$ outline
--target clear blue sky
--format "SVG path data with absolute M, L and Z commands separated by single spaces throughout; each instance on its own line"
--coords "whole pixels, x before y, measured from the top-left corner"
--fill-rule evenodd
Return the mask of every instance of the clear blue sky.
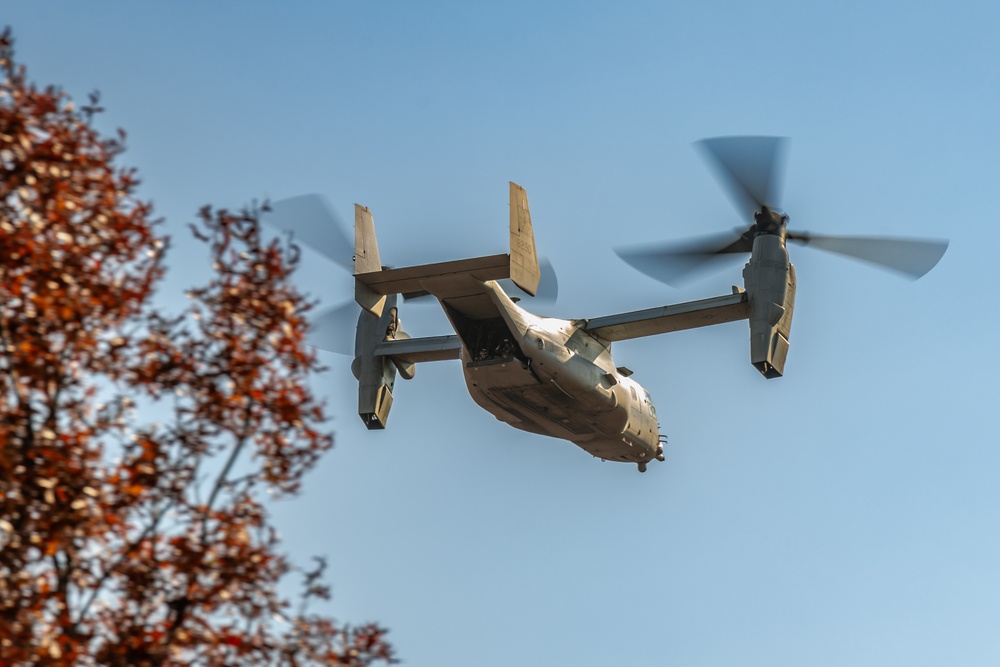
M 187 285 L 203 259 L 182 237 L 201 204 L 237 207 L 253 199 L 319 192 L 347 217 L 355 201 L 373 209 L 384 260 L 396 265 L 503 251 L 509 179 L 528 188 L 539 247 L 560 271 L 560 302 L 545 313 L 576 318 L 724 294 L 739 280 L 740 265 L 679 290 L 657 284 L 618 261 L 612 247 L 724 230 L 742 223 L 690 144 L 701 138 L 735 133 L 791 136 L 784 204 L 797 230 L 948 237 L 952 245 L 935 271 L 915 282 L 796 246 L 799 292 L 786 378 L 765 382 L 749 364 L 745 322 L 615 345 L 616 359 L 650 390 L 670 441 L 666 461 L 640 476 L 632 465 L 601 464 L 571 444 L 511 430 L 473 405 L 455 362 L 420 367 L 416 380 L 398 386 L 388 431 L 369 434 L 356 417 L 347 360 L 332 355 L 316 389 L 329 397 L 338 446 L 309 479 L 303 498 L 274 508 L 288 549 L 305 564 L 313 553 L 329 555 L 335 596 L 329 612 L 348 621 L 377 620 L 389 626 L 401 657 L 415 667 L 538 665 L 831 666 L 936 665 L 993 666 L 1000 663 L 1000 470 L 996 282 L 1000 80 L 996 43 L 1000 6 L 994 2 L 431 2 L 371 0 L 316 2 L 6 2 L 0 20 L 14 28 L 20 57 L 37 82 L 60 84 L 79 99 L 99 88 L 108 111 L 101 123 L 129 131 L 127 162 L 140 168 L 145 190 L 178 238 L 165 300 Z M 301 279 L 305 288 L 331 305 L 351 296 L 351 279 L 319 256 L 308 255 Z M 403 323 L 415 335 L 445 333 L 446 321 L 435 306 L 404 310 Z

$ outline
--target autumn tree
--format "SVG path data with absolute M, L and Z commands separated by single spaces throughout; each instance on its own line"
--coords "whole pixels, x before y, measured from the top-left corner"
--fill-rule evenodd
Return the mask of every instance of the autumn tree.
M 318 362 L 303 341 L 309 304 L 291 282 L 296 256 L 295 247 L 262 238 L 256 209 L 234 213 L 205 207 L 192 227 L 209 251 L 215 273 L 207 286 L 191 290 L 189 313 L 163 314 L 151 298 L 163 274 L 167 246 L 148 203 L 138 198 L 136 172 L 115 165 L 124 148 L 124 133 L 105 138 L 93 126 L 98 100 L 77 109 L 60 89 L 35 87 L 15 60 L 9 30 L 0 37 L 0 347 L 0 665 L 360 665 L 395 661 L 383 629 L 373 624 L 350 627 L 310 613 L 309 601 L 329 596 L 322 580 L 323 561 L 308 571 L 295 570 L 282 554 L 262 497 L 296 495 L 305 474 L 332 445 L 323 408 L 308 386 Z M 296 573 L 303 578 L 300 598 L 288 600 L 279 593 L 279 581 Z

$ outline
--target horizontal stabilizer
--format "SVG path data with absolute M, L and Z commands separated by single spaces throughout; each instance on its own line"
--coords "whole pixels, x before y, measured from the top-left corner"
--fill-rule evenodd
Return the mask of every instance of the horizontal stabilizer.
M 356 274 L 357 282 L 361 283 L 377 294 L 404 294 L 425 291 L 424 283 L 430 279 L 455 278 L 469 276 L 479 281 L 497 280 L 507 278 L 510 272 L 510 257 L 504 253 L 490 256 L 377 271 L 369 273 Z

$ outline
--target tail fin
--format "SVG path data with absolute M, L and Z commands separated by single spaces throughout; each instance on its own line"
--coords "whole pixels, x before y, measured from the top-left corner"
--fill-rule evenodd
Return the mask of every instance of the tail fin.
M 510 279 L 523 291 L 534 296 L 539 285 L 540 275 L 527 196 L 525 189 L 510 181 Z
M 382 270 L 377 244 L 372 213 L 367 207 L 355 203 L 355 249 L 354 268 L 355 276 L 367 273 L 378 272 Z M 386 295 L 377 293 L 360 280 L 355 280 L 355 299 L 360 306 L 377 317 L 381 316 L 386 299 Z
M 355 298 L 359 305 L 373 315 L 380 316 L 385 305 L 385 295 L 394 294 L 410 295 L 431 293 L 440 298 L 453 297 L 466 290 L 468 277 L 478 281 L 499 280 L 509 278 L 523 291 L 533 296 L 537 292 L 540 276 L 526 192 L 518 185 L 510 182 L 510 253 L 400 268 L 383 268 L 380 264 L 372 215 L 368 208 L 356 204 L 355 231 Z

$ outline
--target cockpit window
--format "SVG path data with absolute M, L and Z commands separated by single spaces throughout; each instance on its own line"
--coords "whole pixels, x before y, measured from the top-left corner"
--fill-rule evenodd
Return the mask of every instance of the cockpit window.
M 656 417 L 656 412 L 654 407 L 652 403 L 647 398 L 647 404 L 648 410 L 651 416 Z

